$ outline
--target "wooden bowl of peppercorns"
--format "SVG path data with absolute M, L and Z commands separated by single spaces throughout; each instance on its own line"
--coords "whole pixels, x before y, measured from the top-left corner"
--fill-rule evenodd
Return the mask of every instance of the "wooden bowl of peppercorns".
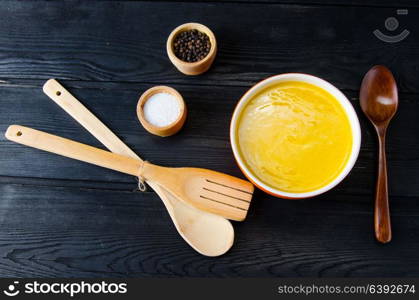
M 186 23 L 175 28 L 171 33 L 167 41 L 167 51 L 169 59 L 179 71 L 187 75 L 197 75 L 205 72 L 209 69 L 215 58 L 217 50 L 217 46 L 215 36 L 209 28 L 199 23 Z

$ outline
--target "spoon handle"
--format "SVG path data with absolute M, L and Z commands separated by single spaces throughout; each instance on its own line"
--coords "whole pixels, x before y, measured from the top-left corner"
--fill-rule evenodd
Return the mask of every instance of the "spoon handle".
M 94 115 L 77 99 L 58 82 L 54 79 L 50 79 L 44 84 L 43 89 L 44 93 L 48 96 L 65 111 L 77 121 L 112 152 L 141 160 L 141 158 L 136 154 L 126 145 L 105 125 Z
M 389 208 L 388 194 L 387 175 L 386 157 L 385 148 L 385 137 L 386 129 L 379 129 L 377 130 L 379 141 L 379 154 L 378 175 L 376 188 L 375 209 L 374 219 L 375 227 L 375 235 L 377 240 L 382 243 L 389 243 L 392 237 Z
M 18 125 L 10 125 L 5 134 L 7 139 L 30 147 L 42 150 L 78 160 L 131 175 L 136 176 L 138 175 L 144 163 L 140 160 L 110 152 L 57 136 L 45 132 Z

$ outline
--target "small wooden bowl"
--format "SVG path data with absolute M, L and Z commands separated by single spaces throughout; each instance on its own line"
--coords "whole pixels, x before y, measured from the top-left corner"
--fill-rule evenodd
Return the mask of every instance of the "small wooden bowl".
M 197 23 L 188 23 L 181 25 L 174 29 L 169 36 L 166 45 L 167 49 L 167 53 L 170 60 L 181 73 L 188 75 L 198 75 L 205 72 L 209 69 L 213 62 L 215 58 L 217 50 L 217 45 L 215 37 L 212 31 L 207 27 L 201 24 Z M 209 38 L 211 45 L 210 51 L 205 58 L 199 61 L 191 63 L 183 61 L 176 56 L 173 50 L 173 43 L 176 36 L 180 33 L 184 31 L 192 30 L 195 29 L 201 32 L 206 34 Z
M 182 127 L 186 119 L 187 111 L 185 103 L 180 93 L 174 89 L 170 87 L 166 86 L 156 86 L 149 89 L 142 94 L 137 104 L 137 115 L 142 126 L 149 132 L 153 134 L 158 136 L 165 137 L 170 136 L 178 132 Z M 149 98 L 158 93 L 167 93 L 175 96 L 179 103 L 180 107 L 180 113 L 178 118 L 172 123 L 168 125 L 163 127 L 159 127 L 154 125 L 147 121 L 144 115 L 144 105 Z

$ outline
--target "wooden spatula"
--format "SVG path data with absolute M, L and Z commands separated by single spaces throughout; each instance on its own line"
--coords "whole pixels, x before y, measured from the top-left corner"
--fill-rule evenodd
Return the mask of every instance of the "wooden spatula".
M 229 219 L 241 221 L 245 218 L 251 200 L 254 187 L 249 182 L 221 173 L 209 170 L 196 168 L 170 168 L 158 166 L 147 162 L 113 153 L 33 129 L 17 125 L 11 125 L 6 132 L 6 138 L 12 141 L 32 147 L 47 151 L 132 175 L 142 177 L 149 181 L 157 183 L 176 197 L 190 203 L 199 209 L 223 216 Z

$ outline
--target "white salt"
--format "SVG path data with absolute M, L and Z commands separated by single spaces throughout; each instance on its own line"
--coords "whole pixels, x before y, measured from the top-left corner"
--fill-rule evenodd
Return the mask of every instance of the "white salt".
M 178 101 L 175 96 L 167 93 L 157 93 L 148 98 L 143 107 L 144 115 L 145 119 L 150 123 L 155 126 L 159 127 L 163 127 L 167 126 L 171 124 L 177 120 L 180 114 L 180 106 Z

